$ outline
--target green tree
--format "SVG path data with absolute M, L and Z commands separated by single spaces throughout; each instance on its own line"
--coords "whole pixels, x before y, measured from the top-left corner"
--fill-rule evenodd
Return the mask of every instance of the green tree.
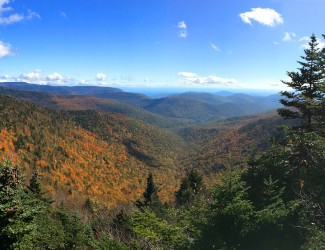
M 91 228 L 86 224 L 76 215 L 71 215 L 64 209 L 58 210 L 52 207 L 49 199 L 44 197 L 40 183 L 36 173 L 33 177 L 28 188 L 24 184 L 24 179 L 21 174 L 18 166 L 12 164 L 11 160 L 7 160 L 2 164 L 0 164 L 0 249 L 60 249 L 65 248 L 69 249 L 82 248 L 87 248 L 92 249 L 96 247 L 96 243 Z
M 142 245 L 149 249 L 153 249 L 158 247 L 160 249 L 177 249 L 184 245 L 186 241 L 184 234 L 183 236 L 184 230 L 176 225 L 169 225 L 166 220 L 158 218 L 154 213 L 147 208 L 144 208 L 143 211 L 136 211 L 132 213 L 133 229 L 136 234 Z
M 300 57 L 304 60 L 302 61 L 298 61 L 302 68 L 298 68 L 298 72 L 286 72 L 290 79 L 290 81 L 281 81 L 295 91 L 284 91 L 280 93 L 286 99 L 281 99 L 280 101 L 286 108 L 279 109 L 278 112 L 281 116 L 287 119 L 300 119 L 300 123 L 299 126 L 293 126 L 289 130 L 301 133 L 314 131 L 319 128 L 318 126 L 320 121 L 319 117 L 320 111 L 320 104 L 324 98 L 324 78 L 325 74 L 324 67 L 324 59 L 322 55 L 323 51 L 320 51 L 317 39 L 314 34 L 310 38 L 309 47 L 304 50 L 305 55 Z
M 153 176 L 150 172 L 147 179 L 147 185 L 143 195 L 144 200 L 142 201 L 138 200 L 136 203 L 136 204 L 139 208 L 148 207 L 158 215 L 162 215 L 163 213 L 163 205 L 158 195 L 158 192 L 159 190 L 155 184 L 153 180 Z
M 304 192 L 304 196 L 312 196 L 315 201 L 322 204 L 320 205 L 325 208 L 325 185 L 323 180 L 325 176 L 325 86 L 325 49 L 320 49 L 317 39 L 314 34 L 310 38 L 308 48 L 304 50 L 305 54 L 302 58 L 304 60 L 298 62 L 301 66 L 297 72 L 289 72 L 287 73 L 291 80 L 284 83 L 295 91 L 293 92 L 285 91 L 281 93 L 285 98 L 280 101 L 286 107 L 278 110 L 279 115 L 287 119 L 299 119 L 298 125 L 292 126 L 286 126 L 284 129 L 288 136 L 284 142 L 286 150 L 293 156 L 290 162 L 292 166 L 297 166 L 296 171 L 296 178 L 301 184 L 301 188 L 298 188 L 299 192 Z
M 206 220 L 201 225 L 201 234 L 194 244 L 193 249 L 238 249 L 244 242 L 246 237 L 251 231 L 255 230 L 254 226 L 251 222 L 254 214 L 254 207 L 252 203 L 248 198 L 247 188 L 244 183 L 240 178 L 240 174 L 236 173 L 232 173 L 226 174 L 222 177 L 222 183 L 217 183 L 212 193 L 212 202 L 206 210 Z
M 201 174 L 197 171 L 193 169 L 192 168 L 182 180 L 181 183 L 179 190 L 175 193 L 176 201 L 176 205 L 179 206 L 188 206 L 192 204 L 197 196 L 203 193 L 206 189 L 203 182 L 203 178 Z

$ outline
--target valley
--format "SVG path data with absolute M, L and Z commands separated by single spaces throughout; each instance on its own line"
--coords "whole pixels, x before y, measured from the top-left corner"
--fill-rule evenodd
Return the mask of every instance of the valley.
M 45 87 L 24 83 L 17 84 L 3 83 L 0 89 L 2 108 L 2 118 L 0 149 L 2 146 L 1 158 L 11 157 L 18 165 L 22 166 L 28 180 L 35 170 L 41 172 L 43 185 L 54 198 L 57 204 L 63 201 L 69 206 L 80 207 L 89 197 L 97 207 L 110 207 L 122 202 L 134 201 L 140 197 L 145 185 L 143 181 L 150 172 L 154 174 L 157 182 L 161 185 L 159 195 L 163 202 L 171 202 L 180 180 L 187 170 L 193 168 L 205 174 L 207 184 L 216 179 L 220 170 L 225 169 L 231 164 L 244 167 L 244 160 L 253 148 L 258 147 L 260 152 L 268 148 L 267 141 L 270 136 L 275 134 L 275 126 L 282 123 L 275 113 L 235 117 L 246 113 L 244 109 L 237 108 L 251 102 L 258 110 L 264 110 L 265 106 L 255 104 L 264 100 L 260 97 L 245 96 L 245 102 L 239 98 L 237 106 L 235 97 L 222 98 L 221 104 L 214 104 L 206 100 L 194 99 L 194 93 L 167 98 L 157 99 L 146 98 L 145 109 L 125 103 L 125 98 L 133 100 L 135 94 L 126 93 L 113 89 L 110 94 L 123 93 L 122 103 L 118 102 L 120 95 L 116 95 L 113 99 L 93 97 L 100 87 L 67 88 L 52 86 Z M 209 121 L 208 117 L 213 117 L 214 121 Z M 218 105 L 224 105 L 221 110 Z M 261 136 L 256 137 L 257 131 Z M 267 100 L 275 97 L 266 97 Z M 197 93 L 198 97 L 204 95 Z M 222 112 L 222 116 L 216 114 Z M 142 101 L 143 96 L 139 95 Z

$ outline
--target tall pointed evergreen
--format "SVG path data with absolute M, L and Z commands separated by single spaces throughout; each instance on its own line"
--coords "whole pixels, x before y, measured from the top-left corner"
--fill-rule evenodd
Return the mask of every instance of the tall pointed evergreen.
M 324 78 L 325 74 L 324 67 L 324 58 L 323 54 L 324 50 L 320 51 L 317 39 L 314 34 L 310 37 L 310 41 L 308 44 L 308 48 L 304 49 L 305 55 L 300 57 L 304 60 L 298 62 L 301 66 L 298 70 L 298 72 L 286 72 L 290 79 L 290 81 L 281 81 L 294 90 L 292 91 L 284 91 L 280 93 L 284 98 L 279 101 L 286 107 L 278 110 L 279 115 L 287 119 L 300 119 L 301 123 L 297 126 L 292 127 L 290 130 L 300 134 L 307 132 L 315 131 L 315 129 L 320 129 L 320 124 L 323 124 L 323 119 L 320 119 L 320 113 L 322 100 L 324 99 Z
M 159 190 L 155 184 L 153 180 L 153 176 L 152 173 L 149 173 L 147 180 L 147 185 L 143 195 L 144 200 L 141 202 L 142 201 L 137 201 L 136 204 L 139 208 L 144 207 L 148 207 L 152 209 L 156 214 L 160 214 L 163 207 L 163 205 L 158 195 L 158 192 Z
M 304 61 L 297 61 L 301 66 L 297 72 L 287 72 L 292 81 L 284 81 L 285 84 L 292 88 L 294 92 L 285 91 L 280 93 L 286 98 L 280 101 L 287 108 L 279 109 L 278 112 L 281 116 L 287 119 L 298 118 L 300 122 L 294 126 L 287 126 L 285 130 L 288 136 L 285 149 L 289 154 L 286 162 L 295 169 L 295 178 L 300 185 L 296 188 L 295 192 L 300 194 L 300 199 L 307 208 L 311 204 L 319 208 L 312 212 L 325 221 L 325 185 L 324 181 L 325 175 L 325 82 L 325 49 L 320 49 L 317 37 L 313 34 L 310 38 L 307 49 L 304 50 L 305 55 L 301 57 Z
M 154 206 L 162 204 L 161 203 L 158 194 L 159 189 L 157 187 L 154 183 L 152 174 L 150 173 L 147 179 L 147 186 L 145 191 L 143 194 L 145 200 L 144 201 L 144 205 Z

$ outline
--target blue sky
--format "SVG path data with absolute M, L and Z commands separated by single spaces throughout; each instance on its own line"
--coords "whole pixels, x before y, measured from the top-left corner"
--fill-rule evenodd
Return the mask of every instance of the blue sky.
M 286 71 L 296 70 L 298 66 L 296 62 L 303 53 L 306 38 L 314 32 L 319 39 L 325 31 L 325 1 L 321 0 L 251 0 L 246 1 L 238 0 L 150 0 L 90 0 L 42 0 L 0 0 L 0 81 L 25 81 L 33 83 L 64 85 L 98 85 L 120 87 L 160 87 L 209 88 L 214 90 L 239 88 L 254 89 L 281 89 L 280 80 L 286 79 Z M 320 39 L 320 46 L 325 46 L 324 40 Z

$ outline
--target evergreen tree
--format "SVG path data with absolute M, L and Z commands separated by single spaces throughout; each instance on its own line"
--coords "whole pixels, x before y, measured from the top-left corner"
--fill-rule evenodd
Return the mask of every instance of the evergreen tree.
M 148 207 L 157 214 L 162 214 L 163 206 L 163 205 L 158 195 L 158 193 L 159 189 L 156 186 L 153 180 L 153 176 L 152 173 L 149 173 L 147 180 L 147 185 L 143 195 L 144 200 L 142 202 L 138 200 L 136 203 L 136 205 L 140 208 L 144 207 Z
M 291 127 L 290 130 L 296 133 L 302 133 L 314 131 L 321 128 L 319 125 L 324 124 L 320 116 L 321 103 L 324 99 L 325 90 L 324 88 L 325 84 L 324 79 L 325 75 L 324 64 L 324 50 L 320 51 L 317 39 L 314 34 L 310 37 L 310 41 L 308 44 L 308 48 L 304 50 L 306 56 L 300 56 L 304 61 L 298 61 L 302 68 L 298 68 L 298 72 L 287 72 L 287 74 L 290 78 L 290 81 L 281 81 L 295 91 L 284 91 L 280 94 L 286 98 L 279 101 L 286 107 L 278 110 L 279 115 L 287 119 L 300 119 L 300 125 Z
M 293 92 L 285 91 L 281 93 L 285 98 L 280 101 L 286 108 L 279 109 L 278 112 L 281 116 L 287 119 L 293 119 L 298 118 L 300 122 L 295 126 L 286 126 L 285 130 L 288 136 L 285 142 L 287 151 L 293 155 L 291 165 L 300 166 L 297 169 L 296 177 L 304 188 L 300 190 L 306 192 L 306 195 L 312 195 L 325 207 L 325 186 L 323 180 L 325 176 L 325 111 L 325 49 L 320 49 L 317 39 L 313 33 L 308 44 L 308 48 L 304 50 L 305 54 L 302 58 L 304 60 L 298 62 L 301 66 L 297 72 L 288 72 L 287 74 L 292 80 L 284 83 L 295 91 Z
M 194 201 L 196 196 L 200 194 L 202 194 L 205 189 L 205 187 L 203 183 L 203 178 L 201 174 L 192 168 L 182 180 L 179 190 L 175 193 L 176 199 L 176 205 L 180 206 L 184 205 L 186 206 L 191 205 Z
M 24 179 L 20 173 L 19 167 L 12 164 L 11 160 L 7 160 L 2 164 L 0 164 L 0 249 L 74 249 L 78 248 L 87 249 L 94 249 L 96 245 L 91 228 L 86 224 L 76 215 L 71 215 L 65 210 L 57 210 L 53 208 L 47 198 L 43 197 L 43 193 L 37 174 L 34 174 L 29 187 L 24 186 Z

